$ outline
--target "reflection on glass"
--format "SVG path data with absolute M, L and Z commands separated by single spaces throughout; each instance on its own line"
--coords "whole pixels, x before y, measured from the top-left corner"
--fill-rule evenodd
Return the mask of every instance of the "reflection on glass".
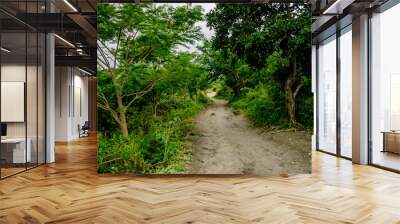
M 399 42 L 400 36 L 400 32 L 396 28 L 400 19 L 400 5 L 397 5 L 384 12 L 373 16 L 371 20 L 372 38 L 372 53 L 371 95 L 372 145 L 372 163 L 378 165 L 393 169 L 400 170 L 400 107 L 399 103 L 400 95 L 400 65 L 398 55 L 400 51 L 400 46 Z
M 26 170 L 26 162 L 31 162 L 31 152 L 30 144 L 26 140 L 25 100 L 26 82 L 26 35 L 23 33 L 1 33 L 1 41 L 2 47 L 8 49 L 8 51 L 2 51 L 1 72 L 1 122 L 3 131 L 2 135 L 1 144 L 2 169 L 1 171 L 2 177 L 8 176 Z
M 318 149 L 332 153 L 336 153 L 336 43 L 335 36 L 333 36 L 321 44 L 318 49 L 318 114 L 319 118 L 318 125 Z
M 8 15 L 0 12 L 0 18 L 3 22 L 0 23 L 0 38 L 1 56 L 0 60 L 1 74 L 1 83 L 0 87 L 1 93 L 1 135 L 2 137 L 0 147 L 0 178 L 4 178 L 11 175 L 36 166 L 45 162 L 45 82 L 44 69 L 46 53 L 45 52 L 45 35 L 34 30 L 27 26 L 22 22 L 14 19 Z M 42 13 L 45 9 L 45 0 L 40 0 L 30 1 L 21 0 L 17 1 L 0 1 L 0 7 L 16 14 L 22 15 L 26 12 L 31 13 Z M 32 17 L 33 20 L 38 17 Z
M 341 151 L 341 155 L 350 158 L 352 157 L 352 40 L 351 25 L 341 32 L 343 33 L 340 37 L 340 70 L 341 68 L 340 77 L 340 110 L 341 132 L 341 145 L 340 149 Z

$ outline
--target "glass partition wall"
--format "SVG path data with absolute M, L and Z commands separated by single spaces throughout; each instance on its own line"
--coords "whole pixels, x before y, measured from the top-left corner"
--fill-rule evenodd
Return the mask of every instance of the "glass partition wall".
M 0 49 L 1 53 L 0 60 L 0 103 L 1 138 L 0 151 L 0 178 L 2 179 L 15 174 L 45 163 L 45 59 L 46 55 L 45 50 L 45 35 L 8 14 L 0 10 Z M 24 9 L 24 12 L 38 12 L 40 1 L 30 2 L 22 1 L 18 3 L 19 9 Z
M 400 3 L 387 10 L 373 15 L 371 19 L 371 55 L 370 100 L 370 139 L 372 143 L 370 151 L 370 162 L 374 165 L 398 171 L 400 171 L 400 65 L 399 61 L 400 43 L 400 32 L 397 27 L 400 20 Z

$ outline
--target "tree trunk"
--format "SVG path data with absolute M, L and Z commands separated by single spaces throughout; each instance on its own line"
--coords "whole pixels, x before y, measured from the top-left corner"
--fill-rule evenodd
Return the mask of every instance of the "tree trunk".
M 114 86 L 116 96 L 118 111 L 117 109 L 118 115 L 118 123 L 120 127 L 122 135 L 125 137 L 128 137 L 129 132 L 128 131 L 128 126 L 126 120 L 126 109 L 123 103 L 122 94 L 121 96 L 121 91 L 118 86 L 117 88 L 115 77 L 115 74 L 112 74 L 112 79 Z
M 128 128 L 126 120 L 126 116 L 125 112 L 121 112 L 119 118 L 119 123 L 121 130 L 122 134 L 124 137 L 128 137 L 129 131 L 128 133 Z
M 290 125 L 295 125 L 297 124 L 296 117 L 296 98 L 298 93 L 304 84 L 304 82 L 302 78 L 298 75 L 297 68 L 297 61 L 295 56 L 293 59 L 293 69 L 292 73 L 286 81 L 285 84 L 285 93 L 286 103 L 288 118 Z
M 296 108 L 295 99 L 292 88 L 294 82 L 293 77 L 287 79 L 285 85 L 286 103 L 287 110 L 289 123 L 292 125 L 296 124 L 295 109 Z

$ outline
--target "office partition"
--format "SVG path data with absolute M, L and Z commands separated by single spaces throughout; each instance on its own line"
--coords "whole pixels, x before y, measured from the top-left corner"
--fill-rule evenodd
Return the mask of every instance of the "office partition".
M 0 119 L 2 127 L 2 135 L 0 147 L 0 179 L 16 174 L 45 163 L 45 87 L 46 89 L 45 76 L 46 71 L 45 66 L 46 55 L 45 48 L 46 41 L 44 33 L 30 26 L 23 22 L 23 18 L 29 13 L 37 13 L 44 10 L 43 6 L 45 1 L 2 1 L 0 4 L 0 45 L 1 49 L 0 64 L 0 90 L 1 94 L 0 101 Z M 10 13 L 6 10 L 13 10 L 17 14 Z

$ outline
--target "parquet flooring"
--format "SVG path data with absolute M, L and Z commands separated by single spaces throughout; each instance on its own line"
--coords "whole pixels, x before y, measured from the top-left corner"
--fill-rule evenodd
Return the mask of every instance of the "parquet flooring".
M 288 177 L 216 177 L 195 176 L 187 177 L 140 177 L 128 175 L 113 176 L 109 175 L 97 175 L 96 170 L 96 139 L 92 137 L 80 141 L 57 145 L 56 163 L 40 167 L 0 181 L 0 223 L 158 223 L 284 223 L 400 223 L 400 175 L 368 166 L 353 165 L 351 162 L 318 152 L 313 152 L 313 175 L 299 175 Z

